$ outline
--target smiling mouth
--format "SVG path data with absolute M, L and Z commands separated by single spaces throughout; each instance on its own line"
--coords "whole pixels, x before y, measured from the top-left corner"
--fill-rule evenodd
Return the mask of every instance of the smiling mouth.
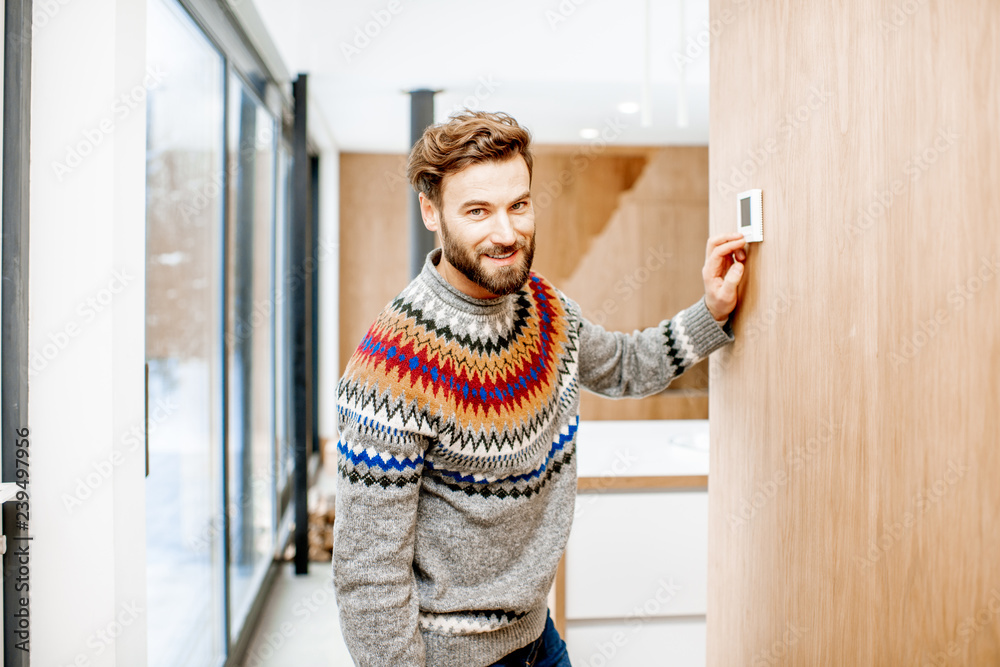
M 493 259 L 501 260 L 509 258 L 517 252 L 516 250 L 513 250 L 508 253 L 500 255 L 489 254 L 485 255 Z

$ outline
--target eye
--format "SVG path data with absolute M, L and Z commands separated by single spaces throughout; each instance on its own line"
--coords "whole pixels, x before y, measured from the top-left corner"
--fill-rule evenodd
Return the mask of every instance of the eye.
M 527 202 L 522 201 L 514 204 L 511 208 L 516 211 L 518 210 L 522 210 L 527 207 Z
M 468 213 L 473 216 L 475 217 L 480 215 L 484 212 L 482 208 L 474 208 L 476 209 L 471 209 Z

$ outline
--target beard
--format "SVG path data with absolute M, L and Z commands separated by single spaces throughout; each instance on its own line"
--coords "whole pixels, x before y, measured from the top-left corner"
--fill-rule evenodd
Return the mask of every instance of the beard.
M 472 282 L 497 296 L 503 296 L 514 293 L 521 289 L 527 281 L 530 273 L 535 246 L 534 232 L 528 240 L 519 235 L 515 244 L 506 247 L 489 244 L 474 248 L 463 247 L 447 232 L 447 225 L 442 215 L 441 223 L 442 249 L 444 258 L 456 269 Z M 504 255 L 515 251 L 521 251 L 518 261 L 510 265 L 488 268 L 483 265 L 483 255 Z

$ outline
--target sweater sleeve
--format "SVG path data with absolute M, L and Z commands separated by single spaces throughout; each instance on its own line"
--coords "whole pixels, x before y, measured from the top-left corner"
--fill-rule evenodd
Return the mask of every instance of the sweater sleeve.
M 674 379 L 715 350 L 732 342 L 734 338 L 728 324 L 724 327 L 715 322 L 703 299 L 657 326 L 627 334 L 620 332 L 609 332 L 581 317 L 579 375 L 581 386 L 601 395 L 614 398 L 624 397 L 639 398 L 660 392 Z M 579 306 L 571 302 L 571 307 L 579 313 Z
M 425 667 L 425 650 L 418 624 L 418 599 L 413 569 L 416 517 L 426 441 L 424 436 L 386 426 L 341 404 L 339 411 L 340 437 L 337 454 L 338 468 L 333 564 L 333 575 L 343 635 L 356 665 L 363 667 Z

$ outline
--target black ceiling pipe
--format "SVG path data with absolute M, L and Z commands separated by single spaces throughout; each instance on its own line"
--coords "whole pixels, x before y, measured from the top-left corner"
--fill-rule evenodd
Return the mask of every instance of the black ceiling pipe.
M 411 231 L 410 238 L 411 278 L 416 277 L 422 269 L 426 256 L 435 246 L 435 234 L 425 228 L 420 211 L 418 194 L 412 193 L 410 203 Z M 427 127 L 433 124 L 434 114 L 434 96 L 438 91 L 426 89 L 408 91 L 411 98 L 410 131 L 410 143 L 411 147 L 418 141 Z

